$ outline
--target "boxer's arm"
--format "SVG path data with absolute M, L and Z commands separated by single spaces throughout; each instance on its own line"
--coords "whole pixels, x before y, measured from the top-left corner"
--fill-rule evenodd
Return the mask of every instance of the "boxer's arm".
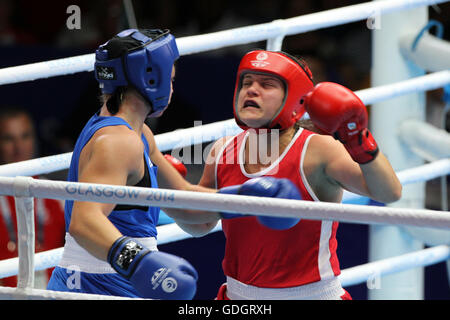
M 210 189 L 215 190 L 216 185 L 215 180 L 215 163 L 216 157 L 218 153 L 223 146 L 230 137 L 224 137 L 217 140 L 212 146 L 205 161 L 203 172 L 198 185 L 202 187 Z M 194 236 L 202 236 L 207 234 L 217 225 L 217 221 L 199 224 L 189 224 L 177 223 L 185 232 L 189 233 Z
M 215 193 L 217 190 L 214 189 L 192 184 L 185 180 L 175 168 L 167 160 L 157 147 L 154 137 L 150 129 L 146 126 L 144 126 L 144 133 L 149 144 L 151 161 L 158 166 L 158 180 L 160 188 L 166 188 L 184 191 L 207 192 Z M 220 215 L 218 212 L 186 209 L 180 209 L 165 207 L 162 206 L 164 212 L 178 224 L 194 224 L 209 223 L 214 227 L 218 220 L 220 220 Z M 188 229 L 185 226 L 185 231 Z M 194 234 L 197 236 L 200 234 Z
M 126 185 L 129 172 L 136 169 L 139 165 L 135 159 L 142 159 L 139 152 L 139 146 L 133 143 L 133 139 L 127 139 L 130 137 L 118 135 L 111 137 L 106 135 L 92 142 L 91 154 L 88 156 L 89 160 L 83 161 L 80 157 L 79 178 L 78 182 L 95 183 L 117 185 Z M 69 233 L 73 236 L 78 243 L 94 256 L 102 260 L 106 260 L 108 251 L 114 242 L 122 235 L 115 226 L 111 223 L 107 217 L 113 209 L 116 204 L 111 204 L 82 201 L 74 201 L 69 229 Z M 121 162 L 116 160 L 121 158 Z
M 198 185 L 210 189 L 215 189 L 215 161 L 217 154 L 224 144 L 230 137 L 223 137 L 215 142 L 211 148 L 205 161 L 203 172 Z M 217 221 L 213 222 L 200 224 L 185 224 L 177 223 L 184 231 L 189 233 L 194 236 L 202 236 L 207 234 L 217 225 Z
M 388 203 L 398 200 L 401 195 L 401 186 L 393 169 L 381 150 L 374 160 L 366 164 L 355 163 L 342 144 L 330 136 L 322 135 L 315 135 L 311 139 L 307 152 L 307 159 L 315 160 L 313 159 L 321 159 L 321 163 L 317 165 L 323 168 L 322 172 L 324 176 L 321 182 L 336 188 L 341 187 L 351 192 L 369 197 L 379 202 Z
M 332 143 L 329 138 L 328 146 L 319 151 L 326 160 L 325 171 L 326 175 L 348 190 L 360 194 L 366 195 L 380 202 L 392 202 L 400 199 L 402 187 L 394 171 L 386 157 L 381 153 L 375 140 L 367 128 L 368 118 L 366 107 L 356 94 L 347 88 L 338 84 L 330 82 L 318 83 L 305 99 L 305 107 L 308 112 L 313 123 L 322 130 L 340 142 Z
M 205 235 L 209 233 L 216 225 L 218 221 L 210 222 L 212 223 L 192 224 L 182 223 L 178 221 L 176 222 L 181 229 L 195 237 L 200 237 Z M 185 178 L 187 174 L 187 169 L 181 161 L 168 154 L 164 154 L 165 159 Z
M 364 177 L 367 182 L 367 187 L 371 195 L 371 198 L 377 201 L 387 203 L 395 202 L 401 198 L 402 190 L 402 186 L 395 172 L 390 163 L 381 151 L 376 158 L 372 162 L 365 164 L 361 164 L 360 167 Z

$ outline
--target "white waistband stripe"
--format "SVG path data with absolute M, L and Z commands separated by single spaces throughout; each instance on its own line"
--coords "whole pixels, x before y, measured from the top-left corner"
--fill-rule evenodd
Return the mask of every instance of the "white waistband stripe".
M 108 262 L 99 259 L 95 257 L 78 244 L 74 238 L 68 233 L 66 233 L 63 255 L 58 265 L 60 267 L 81 272 L 94 273 L 116 273 L 116 271 L 110 266 Z M 152 237 L 146 238 L 134 238 L 138 241 L 152 251 L 158 251 L 156 238 Z
M 296 287 L 280 288 L 263 288 L 245 284 L 237 280 L 227 276 L 227 296 L 232 300 L 340 300 L 345 293 L 338 278 L 334 278 Z

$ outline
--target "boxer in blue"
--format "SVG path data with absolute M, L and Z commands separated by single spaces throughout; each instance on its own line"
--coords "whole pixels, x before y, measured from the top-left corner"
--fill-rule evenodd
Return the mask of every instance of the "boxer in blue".
M 218 191 L 188 183 L 170 162 L 170 158 L 164 157 L 157 147 L 151 130 L 145 123 L 146 117 L 159 117 L 168 106 L 172 93 L 172 83 L 175 74 L 174 63 L 179 55 L 174 37 L 166 30 L 142 30 L 130 29 L 123 31 L 101 46 L 96 50 L 95 76 L 100 85 L 103 101 L 101 109 L 87 122 L 75 145 L 68 176 L 68 181 L 158 188 L 156 172 L 163 187 L 191 191 L 214 192 Z M 52 275 L 47 288 L 51 290 L 161 299 L 192 299 L 196 291 L 197 272 L 190 263 L 182 258 L 158 251 L 156 242 L 159 207 L 119 205 L 81 201 L 65 201 L 66 239 L 62 258 Z M 194 235 L 204 234 L 202 228 L 208 229 L 223 217 L 218 212 L 165 208 L 165 212 L 176 221 L 181 228 Z M 248 185 L 241 194 L 264 195 L 268 184 L 273 189 L 289 189 L 293 186 L 281 184 L 277 181 L 259 181 Z M 290 192 L 274 192 L 274 198 L 280 193 L 283 197 Z
M 158 168 L 170 187 L 183 190 L 196 189 L 182 178 L 157 149 L 152 132 L 144 122 L 147 117 L 156 117 L 162 114 L 170 101 L 175 70 L 174 63 L 179 56 L 174 37 L 166 30 L 141 30 L 129 29 L 121 32 L 96 50 L 95 75 L 103 94 L 104 102 L 102 107 L 86 124 L 76 143 L 69 171 L 69 181 L 150 187 L 157 188 L 156 172 Z M 66 227 L 66 240 L 63 257 L 53 273 L 47 288 L 53 290 L 163 299 L 191 299 L 196 292 L 197 271 L 184 259 L 156 250 L 156 228 L 160 208 L 139 206 L 115 205 L 90 202 L 66 201 L 65 213 Z M 216 219 L 213 213 L 203 216 L 207 219 Z

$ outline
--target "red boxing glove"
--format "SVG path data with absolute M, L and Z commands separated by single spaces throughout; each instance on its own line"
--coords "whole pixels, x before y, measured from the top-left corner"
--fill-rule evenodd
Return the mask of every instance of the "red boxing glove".
M 185 178 L 187 174 L 187 169 L 181 161 L 174 157 L 168 154 L 165 154 L 164 156 L 169 163 Z
M 352 91 L 345 87 L 335 83 L 329 82 L 323 82 L 315 86 L 313 90 L 306 95 L 305 100 L 305 108 L 315 126 L 342 142 L 354 161 L 363 164 L 370 162 L 375 158 L 379 150 L 376 142 L 367 127 L 368 123 L 368 116 L 365 105 Z

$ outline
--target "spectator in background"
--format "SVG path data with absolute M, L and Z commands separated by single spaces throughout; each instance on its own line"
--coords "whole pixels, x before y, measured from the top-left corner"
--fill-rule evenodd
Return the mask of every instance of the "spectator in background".
M 17 4 L 10 0 L 0 0 L 0 46 L 7 46 L 21 44 L 32 44 L 36 43 L 35 37 L 27 32 L 21 28 L 21 26 L 14 22 L 14 14 L 17 10 Z
M 0 107 L 0 165 L 29 160 L 36 156 L 37 144 L 35 130 L 33 121 L 29 113 L 24 109 L 16 107 Z M 35 198 L 34 206 L 35 210 L 35 244 L 36 252 L 46 251 L 52 249 L 64 246 L 64 217 L 63 204 L 60 200 Z M 14 196 L 0 196 L 0 260 L 18 257 L 17 234 L 17 223 L 14 200 Z M 45 289 L 52 270 L 47 268 L 47 270 L 35 272 L 35 287 Z M 0 279 L 0 285 L 14 287 L 18 284 L 16 276 Z M 40 178 L 36 176 L 33 178 Z

